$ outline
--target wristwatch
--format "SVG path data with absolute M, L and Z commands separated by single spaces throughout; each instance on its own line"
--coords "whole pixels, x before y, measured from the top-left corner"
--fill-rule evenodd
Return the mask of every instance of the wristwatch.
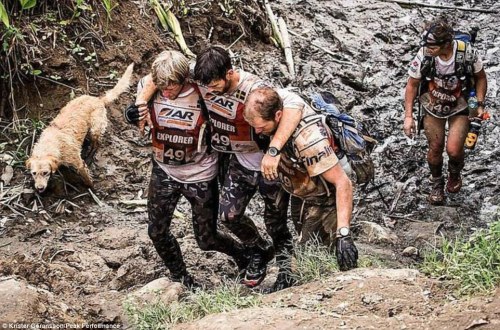
M 275 157 L 280 154 L 281 150 L 275 147 L 269 147 L 267 151 L 267 152 L 270 156 Z
M 337 230 L 337 237 L 346 237 L 350 235 L 350 228 L 348 227 L 342 227 Z

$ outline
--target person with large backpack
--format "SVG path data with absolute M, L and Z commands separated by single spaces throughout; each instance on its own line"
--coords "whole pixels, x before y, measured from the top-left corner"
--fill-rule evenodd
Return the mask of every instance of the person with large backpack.
M 301 110 L 302 118 L 294 132 L 282 150 L 274 150 L 273 153 L 281 155 L 278 167 L 278 174 L 282 187 L 292 195 L 291 204 L 291 213 L 296 229 L 300 234 L 302 244 L 316 238 L 326 245 L 336 247 L 336 255 L 340 270 L 347 270 L 357 267 L 358 252 L 352 238 L 350 228 L 353 206 L 353 185 L 343 166 L 347 161 L 344 157 L 339 160 L 337 151 L 339 147 L 335 142 L 334 134 L 327 123 L 326 115 L 319 113 L 314 109 L 298 95 L 284 89 L 275 90 L 268 87 L 261 87 L 251 92 L 245 104 L 244 116 L 246 121 L 255 129 L 256 133 L 271 136 L 275 133 L 279 124 L 283 119 L 283 109 L 287 108 Z M 287 276 L 281 273 L 277 276 Z
M 460 40 L 445 18 L 439 18 L 426 25 L 422 34 L 421 47 L 410 65 L 408 72 L 409 76 L 405 92 L 404 106 L 405 110 L 404 127 L 404 133 L 411 138 L 417 132 L 413 112 L 415 100 L 418 96 L 419 105 L 426 112 L 422 121 L 419 117 L 417 125 L 423 125 L 429 146 L 427 158 L 431 174 L 430 180 L 432 187 L 428 200 L 431 205 L 442 205 L 445 201 L 445 180 L 443 174 L 443 153 L 445 146 L 448 157 L 448 180 L 446 186 L 447 193 L 458 193 L 462 186 L 461 170 L 464 166 L 464 144 L 469 127 L 469 117 L 481 117 L 484 112 L 484 105 L 487 87 L 486 72 L 469 39 Z M 470 111 L 467 101 L 475 92 L 478 102 L 477 110 Z M 448 123 L 448 135 L 446 139 L 445 127 Z

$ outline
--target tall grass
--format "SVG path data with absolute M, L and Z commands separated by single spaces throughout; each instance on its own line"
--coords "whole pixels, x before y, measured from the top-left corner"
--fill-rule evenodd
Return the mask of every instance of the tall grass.
M 422 271 L 432 276 L 441 277 L 452 281 L 459 295 L 472 295 L 476 294 L 487 293 L 491 291 L 500 284 L 500 221 L 493 222 L 489 229 L 479 231 L 472 236 L 469 240 L 460 239 L 452 240 L 444 240 L 443 244 L 440 248 L 436 248 L 425 255 L 424 260 L 421 266 Z
M 199 290 L 189 295 L 179 302 L 167 305 L 159 301 L 154 302 L 146 306 L 137 306 L 131 301 L 126 302 L 124 306 L 127 315 L 134 329 L 172 329 L 176 324 L 193 321 L 202 318 L 206 315 L 240 309 L 254 307 L 260 305 L 261 301 L 260 296 L 255 294 L 250 294 L 242 285 L 235 283 L 225 283 L 220 287 L 209 290 Z
M 302 245 L 295 246 L 295 257 L 294 270 L 292 276 L 297 280 L 298 284 L 302 284 L 320 279 L 326 275 L 339 271 L 334 251 L 332 248 L 326 246 L 314 239 Z

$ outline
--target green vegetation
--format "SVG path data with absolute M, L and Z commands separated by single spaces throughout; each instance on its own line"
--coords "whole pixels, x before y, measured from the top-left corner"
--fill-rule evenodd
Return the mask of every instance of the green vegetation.
M 316 240 L 312 240 L 303 245 L 299 245 L 295 247 L 295 262 L 293 275 L 299 284 L 310 282 L 319 279 L 325 275 L 339 271 L 335 255 L 332 251 L 332 249 L 320 243 Z
M 135 329 L 170 329 L 179 323 L 194 321 L 207 315 L 217 313 L 246 308 L 255 307 L 261 304 L 260 295 L 250 294 L 242 285 L 235 283 L 225 283 L 220 287 L 210 290 L 199 290 L 194 293 L 189 293 L 187 297 L 180 301 L 167 306 L 163 302 L 157 301 L 149 305 L 139 307 L 130 301 L 125 303 L 125 311 L 131 323 Z
M 38 136 L 45 126 L 43 122 L 39 120 L 27 119 L 23 119 L 9 124 L 4 127 L 0 127 L 0 134 L 6 142 L 0 144 L 0 153 L 6 153 L 13 157 L 12 167 L 24 167 L 24 164 L 27 159 L 36 136 Z
M 208 315 L 238 309 L 260 306 L 261 302 L 261 295 L 253 293 L 237 283 L 225 283 L 220 287 L 205 291 L 201 290 L 190 294 L 179 302 L 166 305 L 159 301 L 154 302 L 145 306 L 137 306 L 130 300 L 124 305 L 127 316 L 135 329 L 157 329 L 172 328 L 177 324 L 196 320 Z M 295 246 L 295 255 L 293 267 L 294 271 L 292 276 L 301 284 L 318 280 L 333 273 L 338 272 L 338 268 L 335 255 L 330 248 L 321 244 L 316 239 L 304 245 Z M 376 265 L 381 262 L 371 257 L 360 259 L 360 265 Z
M 102 0 L 103 5 L 106 11 L 108 20 L 112 20 L 111 16 L 111 12 L 118 6 L 118 3 L 115 3 L 111 0 Z
M 459 239 L 453 240 L 445 240 L 440 248 L 436 248 L 425 255 L 424 261 L 421 267 L 422 271 L 433 276 L 439 277 L 450 280 L 453 282 L 459 295 L 470 295 L 490 292 L 500 284 L 500 221 L 494 221 L 488 230 L 481 230 L 472 235 L 469 240 Z

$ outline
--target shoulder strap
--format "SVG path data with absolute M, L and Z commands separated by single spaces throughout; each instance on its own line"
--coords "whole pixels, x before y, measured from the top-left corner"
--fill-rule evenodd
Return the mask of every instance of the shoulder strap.
M 298 136 L 303 129 L 307 127 L 316 122 L 321 121 L 323 116 L 319 114 L 312 114 L 302 118 L 294 132 L 293 131 L 292 138 L 294 139 Z
M 465 75 L 466 74 L 465 69 L 465 59 L 466 49 L 468 48 L 466 43 L 464 41 L 460 40 L 455 40 L 457 44 L 457 47 L 455 57 L 455 70 L 456 74 L 460 77 Z
M 197 84 L 193 84 L 193 86 L 199 97 L 199 101 L 202 112 L 207 121 L 204 128 L 206 140 L 207 150 L 209 152 L 213 151 L 212 150 L 211 140 L 212 136 L 211 124 L 209 112 L 201 92 L 198 85 Z
M 199 97 L 199 101 L 200 105 L 203 114 L 206 118 L 208 122 L 210 119 L 209 112 L 201 92 L 198 85 L 197 84 L 193 84 L 193 86 Z

